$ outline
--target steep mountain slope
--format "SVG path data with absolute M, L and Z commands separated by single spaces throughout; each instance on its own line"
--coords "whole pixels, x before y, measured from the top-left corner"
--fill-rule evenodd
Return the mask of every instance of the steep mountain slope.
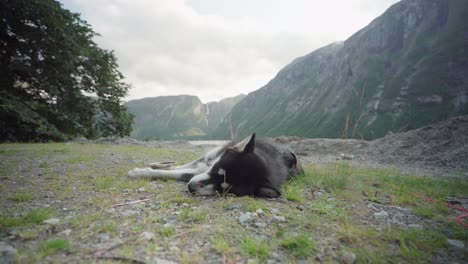
M 237 102 L 246 96 L 240 95 L 236 97 L 224 99 L 219 102 L 211 102 L 207 104 L 203 104 L 197 96 L 180 95 L 182 96 L 165 96 L 135 100 L 130 101 L 124 104 L 127 108 L 135 117 L 131 136 L 138 139 L 154 138 L 167 139 L 190 138 L 199 138 L 205 136 L 213 131 Z
M 238 138 L 254 131 L 263 136 L 292 135 L 312 137 L 350 137 L 371 139 L 383 136 L 388 132 L 413 129 L 445 119 L 449 117 L 468 113 L 468 2 L 464 0 L 404 0 L 389 8 L 384 14 L 343 42 L 334 43 L 295 60 L 284 68 L 267 85 L 252 93 L 234 107 L 231 113 L 215 131 L 212 136 L 219 138 L 228 138 L 232 130 L 237 131 Z

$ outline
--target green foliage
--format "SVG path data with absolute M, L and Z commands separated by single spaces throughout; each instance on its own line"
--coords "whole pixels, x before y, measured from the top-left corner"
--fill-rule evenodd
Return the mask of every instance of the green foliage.
M 0 93 L 0 141 L 30 141 L 63 140 L 78 136 L 93 138 L 103 136 L 128 136 L 131 130 L 132 117 L 120 103 L 120 99 L 128 93 L 129 85 L 123 82 L 123 76 L 117 69 L 116 58 L 112 52 L 99 48 L 92 40 L 96 34 L 86 22 L 80 19 L 79 15 L 63 9 L 60 3 L 54 0 L 7 0 L 0 3 L 1 16 L 0 33 L 0 43 L 3 52 L 0 53 L 0 85 L 3 89 Z
M 34 210 L 33 210 L 27 213 L 25 216 L 21 217 L 16 217 L 0 216 L 0 226 L 5 227 L 15 227 L 35 225 L 36 224 L 40 224 L 45 220 L 51 217 L 52 213 L 50 209 L 48 208 L 42 208 Z
M 251 237 L 246 237 L 242 240 L 241 244 L 241 248 L 244 253 L 249 256 L 252 257 L 259 258 L 257 259 L 262 260 L 269 256 L 271 251 L 271 247 L 266 241 L 258 239 L 250 238 Z
M 66 251 L 70 249 L 70 244 L 66 239 L 60 238 L 55 238 L 57 239 L 52 239 L 47 241 L 43 243 L 39 246 L 39 251 L 44 254 L 50 254 L 56 251 L 61 250 Z
M 290 236 L 283 239 L 280 243 L 280 245 L 293 255 L 304 257 L 313 253 L 314 245 L 313 241 L 310 240 L 308 236 L 304 235 L 293 235 L 295 236 Z

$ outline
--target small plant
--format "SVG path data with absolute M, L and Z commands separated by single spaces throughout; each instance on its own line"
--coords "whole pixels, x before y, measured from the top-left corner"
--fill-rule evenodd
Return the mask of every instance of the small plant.
M 293 236 L 289 236 L 280 241 L 280 245 L 293 255 L 301 257 L 304 257 L 309 255 L 314 252 L 313 251 L 315 246 L 313 242 L 313 241 L 310 240 L 308 236 L 304 235 L 295 235 Z
M 61 238 L 57 238 L 45 242 L 39 246 L 39 251 L 44 254 L 47 255 L 59 250 L 67 251 L 70 249 L 70 245 L 68 241 L 65 239 Z
M 33 199 L 33 195 L 29 193 L 18 193 L 8 197 L 8 198 L 13 201 L 18 202 L 27 202 Z
M 293 183 L 290 183 L 290 184 L 286 186 L 284 195 L 287 200 L 295 202 L 304 202 L 305 199 L 304 198 L 302 194 L 302 189 L 297 185 Z
M 248 237 L 246 237 L 242 240 L 241 244 L 241 248 L 243 252 L 247 255 L 251 257 L 254 257 L 260 260 L 263 260 L 270 255 L 271 250 L 272 250 L 269 244 L 263 240 L 256 239 Z
M 99 177 L 94 180 L 95 184 L 97 190 L 101 190 L 108 189 L 114 186 L 116 181 L 116 180 L 114 177 L 110 176 L 102 176 L 104 177 Z
M 171 226 L 167 227 L 158 227 L 154 232 L 155 234 L 161 237 L 167 237 L 165 238 L 171 237 L 173 236 L 175 232 L 175 228 Z

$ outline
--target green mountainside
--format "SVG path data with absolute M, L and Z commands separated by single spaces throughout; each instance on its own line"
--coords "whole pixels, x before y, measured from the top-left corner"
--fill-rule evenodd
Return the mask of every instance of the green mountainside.
M 236 136 L 241 137 L 255 131 L 261 136 L 294 135 L 298 136 L 335 138 L 339 137 L 372 139 L 384 136 L 388 132 L 405 131 L 443 120 L 449 117 L 468 113 L 468 0 L 404 0 L 392 6 L 381 16 L 343 42 L 334 43 L 295 60 L 284 68 L 267 84 L 258 90 L 251 93 L 234 107 L 231 112 L 211 136 L 215 138 L 230 138 L 233 130 L 237 132 Z
M 124 104 L 127 108 L 135 117 L 131 136 L 138 139 L 180 139 L 203 138 L 215 129 L 229 112 L 236 103 L 242 99 L 246 95 L 240 95 L 235 97 L 224 99 L 218 102 L 211 102 L 204 105 L 197 96 L 182 95 L 178 96 L 165 96 L 132 100 Z

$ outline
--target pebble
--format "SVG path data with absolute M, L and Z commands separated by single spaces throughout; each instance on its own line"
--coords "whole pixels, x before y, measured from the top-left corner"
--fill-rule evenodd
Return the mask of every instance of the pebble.
M 242 206 L 239 204 L 233 204 L 229 205 L 226 209 L 227 210 L 231 210 L 240 209 Z
M 127 211 L 122 211 L 121 214 L 122 216 L 126 217 L 137 214 L 140 212 L 133 210 L 125 210 Z
M 142 188 L 138 188 L 137 191 L 140 192 L 144 192 L 147 190 L 145 188 L 141 187 Z
M 463 250 L 465 246 L 463 241 L 459 240 L 447 239 L 447 243 L 451 248 L 459 250 Z
M 14 256 L 16 255 L 17 251 L 15 248 L 2 241 L 0 241 L 0 263 L 13 263 Z
M 252 213 L 248 212 L 246 213 L 242 213 L 239 217 L 238 219 L 241 224 L 242 224 L 251 220 L 252 219 L 251 214 Z
M 286 222 L 286 218 L 283 216 L 279 216 L 275 215 L 274 217 L 273 215 L 273 219 L 277 221 L 278 222 Z
M 46 198 L 51 198 L 55 197 L 54 193 L 51 191 L 45 191 L 43 196 Z
M 59 223 L 60 221 L 59 219 L 55 218 L 49 218 L 51 219 L 44 220 L 43 223 L 46 224 L 55 225 Z
M 344 264 L 354 264 L 356 261 L 356 255 L 354 253 L 350 252 L 346 252 L 342 255 L 341 259 Z
M 264 211 L 260 208 L 255 211 L 255 212 L 257 215 L 261 215 L 264 214 Z
M 97 235 L 97 239 L 101 242 L 104 242 L 110 239 L 110 236 L 107 234 L 101 233 Z
M 266 223 L 262 222 L 256 222 L 254 225 L 259 228 L 264 228 L 268 225 Z
M 388 212 L 382 210 L 382 211 L 375 213 L 374 212 L 374 217 L 377 219 L 383 219 L 381 220 L 387 219 L 389 215 Z
M 141 239 L 148 241 L 154 240 L 155 236 L 152 232 L 148 232 L 146 231 L 140 234 L 140 236 Z
M 270 209 L 270 212 L 273 214 L 279 214 L 280 212 L 278 209 L 274 208 Z
M 71 235 L 72 231 L 71 229 L 67 229 L 62 231 L 58 234 L 61 235 L 67 236 Z

